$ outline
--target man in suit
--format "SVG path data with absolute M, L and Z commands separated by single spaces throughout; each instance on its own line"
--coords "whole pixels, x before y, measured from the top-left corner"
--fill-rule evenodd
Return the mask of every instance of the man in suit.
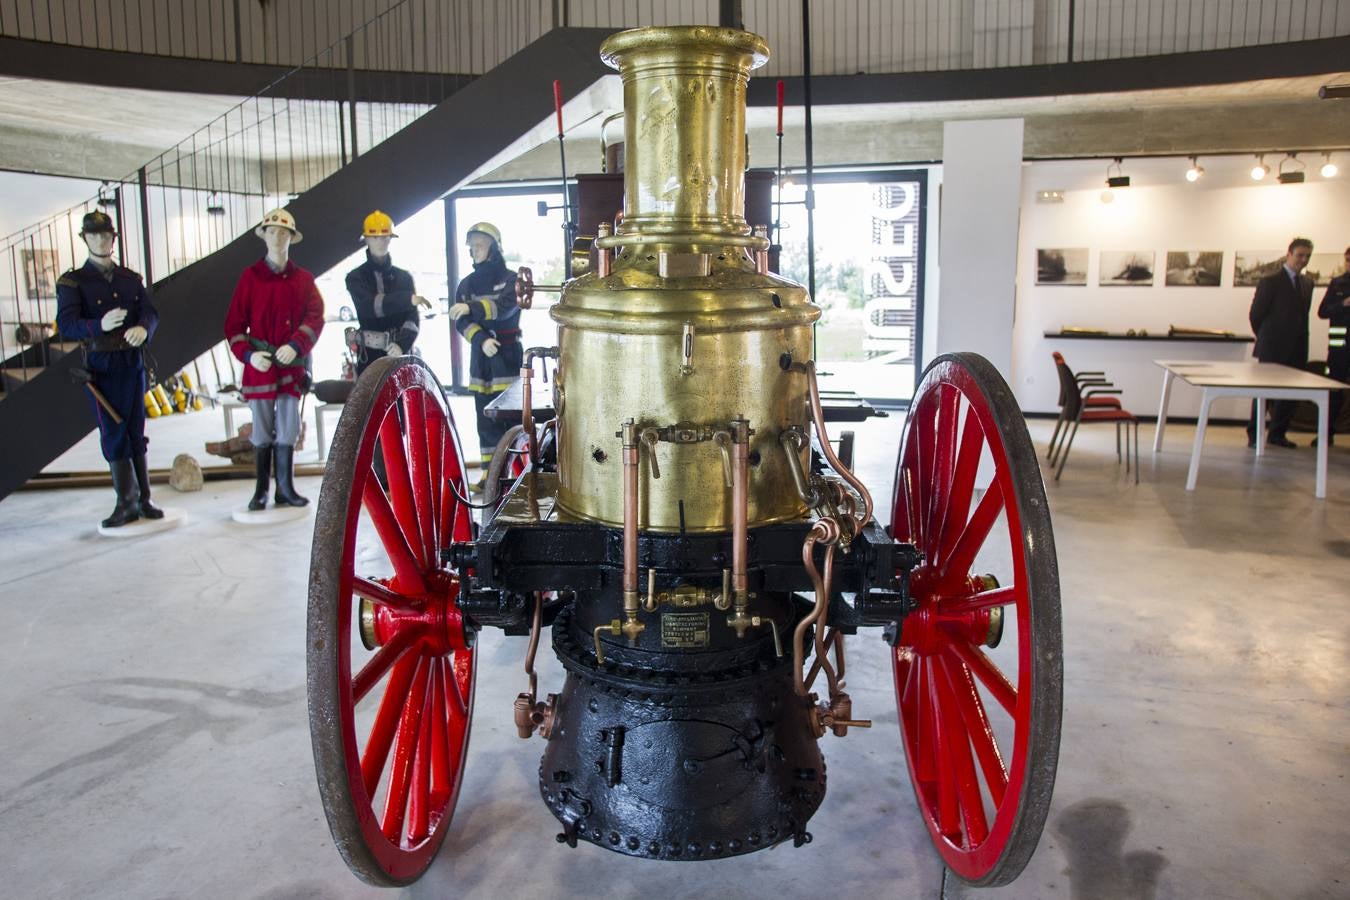
M 1341 274 L 1332 280 L 1318 310 L 1319 318 L 1330 320 L 1327 360 L 1327 376 L 1350 385 L 1350 348 L 1347 344 L 1347 328 L 1350 324 L 1350 247 L 1346 247 L 1344 256 L 1346 268 Z M 1334 444 L 1335 426 L 1344 402 L 1345 391 L 1333 391 L 1330 398 L 1328 435 L 1330 441 Z
M 1313 248 L 1312 242 L 1305 238 L 1295 238 L 1289 245 L 1284 263 L 1279 270 L 1258 281 L 1248 319 L 1256 337 L 1254 355 L 1258 361 L 1281 364 L 1302 370 L 1308 359 L 1309 337 L 1309 317 L 1313 288 L 1312 280 L 1300 274 L 1308 264 Z M 1295 400 L 1277 400 L 1271 402 L 1268 444 L 1291 448 L 1297 446 L 1285 435 L 1295 407 Z M 1253 399 L 1247 432 L 1249 447 L 1255 447 L 1257 434 L 1256 403 Z

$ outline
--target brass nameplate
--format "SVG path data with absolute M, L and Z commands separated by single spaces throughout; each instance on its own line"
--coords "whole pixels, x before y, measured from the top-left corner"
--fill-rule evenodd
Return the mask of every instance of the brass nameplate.
M 710 645 L 709 617 L 707 612 L 665 613 L 661 618 L 661 639 L 663 648 L 681 649 L 700 648 L 706 647 Z

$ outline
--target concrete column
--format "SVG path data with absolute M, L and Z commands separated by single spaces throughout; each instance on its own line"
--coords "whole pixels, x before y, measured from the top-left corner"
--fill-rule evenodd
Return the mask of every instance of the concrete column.
M 987 357 L 1007 379 L 1011 374 L 1023 135 L 1023 119 L 944 122 L 942 191 L 940 196 L 939 253 L 940 277 L 937 312 L 936 352 L 972 351 Z

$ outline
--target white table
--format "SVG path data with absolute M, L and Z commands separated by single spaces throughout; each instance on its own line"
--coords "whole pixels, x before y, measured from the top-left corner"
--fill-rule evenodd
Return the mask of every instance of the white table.
M 1318 407 L 1318 440 L 1317 444 L 1315 496 L 1320 499 L 1325 497 L 1328 447 L 1327 418 L 1329 391 L 1346 388 L 1341 382 L 1281 365 L 1253 361 L 1233 362 L 1169 360 L 1152 360 L 1165 371 L 1153 446 L 1155 455 L 1161 449 L 1172 384 L 1177 378 L 1203 391 L 1186 486 L 1188 492 L 1195 489 L 1210 407 L 1214 400 L 1223 397 L 1252 397 L 1257 401 L 1257 423 L 1265 423 L 1265 400 L 1312 400 Z M 1256 456 L 1264 455 L 1266 441 L 1265 428 L 1259 427 L 1256 439 Z

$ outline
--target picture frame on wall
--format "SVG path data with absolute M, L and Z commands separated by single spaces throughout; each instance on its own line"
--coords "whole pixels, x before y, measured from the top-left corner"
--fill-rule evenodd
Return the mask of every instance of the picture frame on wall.
M 55 297 L 56 282 L 60 274 L 57 250 L 40 248 L 34 249 L 24 248 L 19 252 L 24 275 L 25 291 L 27 300 L 36 300 Z
M 1220 287 L 1223 268 L 1223 251 L 1208 250 L 1210 251 L 1167 251 L 1166 258 L 1165 287 Z
M 1305 275 L 1313 279 L 1315 285 L 1321 287 L 1329 286 L 1332 279 L 1346 273 L 1346 269 L 1343 253 L 1315 253 L 1311 255 L 1309 263 L 1304 271 Z
M 1035 284 L 1040 285 L 1086 286 L 1089 255 L 1089 248 L 1041 248 L 1036 251 L 1037 272 Z
M 1142 287 L 1150 286 L 1154 284 L 1155 252 L 1151 250 L 1135 250 L 1113 251 L 1102 250 L 1099 256 L 1099 286 L 1119 286 Z
M 1286 254 L 1283 250 L 1274 249 L 1272 250 L 1239 250 L 1235 252 L 1233 283 L 1233 287 L 1253 287 L 1264 277 L 1278 271 L 1284 262 Z

